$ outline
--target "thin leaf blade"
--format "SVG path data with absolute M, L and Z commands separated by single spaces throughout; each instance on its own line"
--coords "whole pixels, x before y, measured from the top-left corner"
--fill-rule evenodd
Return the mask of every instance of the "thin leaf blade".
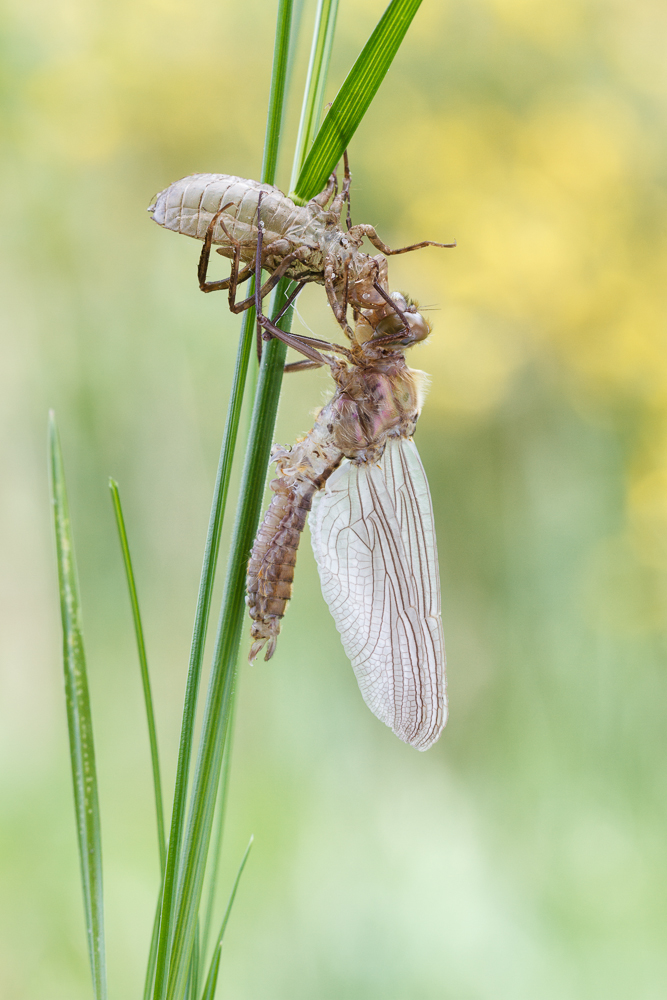
M 251 835 L 236 875 L 216 942 L 201 1000 L 214 1000 L 220 964 L 222 943 L 241 878 L 244 869 L 255 837 Z
M 200 979 L 203 974 L 203 968 L 212 929 L 213 913 L 218 881 L 227 801 L 228 797 L 234 726 L 234 718 L 235 702 L 231 707 L 229 727 L 229 735 L 225 742 L 220 783 L 216 804 L 215 828 L 212 835 L 213 851 L 207 871 L 209 881 L 208 888 L 208 896 L 204 910 L 204 918 L 202 924 L 200 959 Z
M 219 699 L 218 710 L 206 731 L 205 721 L 193 790 L 187 842 L 183 845 L 187 780 L 191 752 L 194 715 L 186 721 L 184 712 L 182 750 L 179 754 L 179 768 L 165 881 L 159 946 L 156 964 L 154 996 L 157 1000 L 166 996 L 171 999 L 182 994 L 190 966 L 203 880 L 205 870 L 223 749 L 227 735 L 230 704 L 233 696 L 236 656 L 235 650 L 233 662 L 225 664 L 226 672 L 218 689 L 212 681 L 206 706 Z M 289 65 L 293 0 L 280 0 L 277 15 L 277 25 L 262 174 L 262 181 L 273 182 L 275 174 L 286 83 Z M 196 673 L 198 688 L 205 628 L 201 628 L 201 652 L 191 658 L 191 675 Z M 223 449 L 226 461 L 231 462 L 236 433 L 232 441 L 226 437 Z M 254 311 L 244 325 L 244 337 L 249 348 Z M 210 594 L 206 594 L 206 620 L 210 607 Z M 249 354 L 245 356 L 244 382 Z M 190 702 L 196 705 L 196 691 Z M 218 695 L 210 693 L 214 687 Z M 202 774 L 202 757 L 205 761 Z
M 338 0 L 318 0 L 318 4 L 301 114 L 294 156 L 290 188 L 295 186 L 308 150 L 316 134 L 322 110 L 324 92 L 333 44 L 338 8 Z
M 292 197 L 299 203 L 305 203 L 325 187 L 328 177 L 339 161 L 350 140 L 366 113 L 420 5 L 422 0 L 392 0 L 367 42 L 342 85 L 327 114 L 303 165 Z
M 161 872 L 164 876 L 166 858 L 166 848 L 163 803 L 156 725 L 144 635 L 140 612 L 136 585 L 118 485 L 116 481 L 110 478 L 109 484 L 126 576 L 133 618 L 146 712 L 153 778 L 160 866 Z
M 236 366 L 219 460 L 209 522 L 194 624 L 185 696 L 165 875 L 163 881 L 158 948 L 149 961 L 146 980 L 154 983 L 154 997 L 163 997 L 169 958 L 175 897 L 186 812 L 188 782 L 192 755 L 193 737 L 199 689 L 220 541 L 228 494 L 233 459 L 238 432 L 243 396 L 254 339 L 254 310 L 249 310 L 244 317 L 237 355 Z
M 62 456 L 55 418 L 52 412 L 49 418 L 49 448 L 52 500 L 54 516 L 63 639 L 63 660 L 70 750 L 86 928 L 91 972 L 96 1000 L 106 1000 L 107 992 L 104 932 L 101 833 L 91 710 L 81 620 L 81 608 Z
M 273 339 L 266 344 L 263 352 L 250 435 L 250 442 L 242 477 L 241 496 L 233 536 L 203 723 L 200 747 L 193 783 L 192 797 L 179 883 L 179 910 L 175 923 L 167 998 L 175 1000 L 182 994 L 194 937 L 213 819 L 214 791 L 219 780 L 235 684 L 237 659 L 245 608 L 245 578 L 248 556 L 258 525 L 277 407 L 286 347 L 280 340 Z M 279 323 L 287 327 L 291 320 L 290 309 Z M 273 310 L 274 316 L 282 307 L 285 299 L 279 299 Z
M 183 878 L 181 853 L 186 814 L 188 782 L 192 755 L 193 735 L 201 674 L 222 526 L 224 518 L 244 392 L 254 336 L 255 311 L 252 307 L 245 313 L 237 356 L 237 360 L 219 462 L 201 577 L 186 690 L 166 869 L 163 888 L 163 899 L 158 949 L 155 958 L 155 971 L 148 967 L 147 980 L 155 978 L 154 997 L 159 1000 L 165 996 L 173 957 L 172 940 L 176 903 L 176 888 Z M 290 42 L 292 24 L 293 0 L 279 0 L 271 85 L 265 136 L 262 181 L 272 184 L 275 179 L 291 47 Z M 250 295 L 254 290 L 254 277 L 249 288 Z

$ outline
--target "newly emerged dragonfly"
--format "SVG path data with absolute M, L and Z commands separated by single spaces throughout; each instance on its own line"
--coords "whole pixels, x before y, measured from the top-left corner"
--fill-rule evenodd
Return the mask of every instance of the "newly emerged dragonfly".
M 309 510 L 312 544 L 325 597 L 367 705 L 399 738 L 423 751 L 438 739 L 446 720 L 445 655 L 441 615 L 438 565 L 433 513 L 426 476 L 412 437 L 424 397 L 425 374 L 408 368 L 402 352 L 429 334 L 429 328 L 412 303 L 394 292 L 397 313 L 386 315 L 374 331 L 361 320 L 350 348 L 282 332 L 261 315 L 259 295 L 257 299 L 259 321 L 263 328 L 303 353 L 311 365 L 328 365 L 336 386 L 333 398 L 319 413 L 312 431 L 290 448 L 275 445 L 272 454 L 279 475 L 270 483 L 274 496 L 258 532 L 248 566 L 247 601 L 253 622 L 250 661 L 266 646 L 265 660 L 273 655 L 292 585 L 298 544 Z M 327 347 L 343 357 L 328 354 Z
M 350 174 L 345 157 L 345 181 L 339 193 L 334 174 L 325 189 L 305 206 L 299 206 L 274 186 L 225 174 L 196 174 L 180 179 L 158 194 L 148 210 L 155 222 L 166 228 L 204 241 L 198 268 L 199 285 L 203 292 L 228 289 L 230 310 L 237 313 L 254 303 L 254 296 L 236 303 L 237 286 L 255 273 L 259 230 L 263 230 L 261 268 L 271 274 L 260 290 L 261 299 L 286 275 L 302 284 L 313 281 L 324 285 L 335 317 L 349 338 L 354 340 L 354 332 L 347 322 L 347 305 L 357 312 L 362 310 L 373 329 L 386 313 L 387 257 L 428 246 L 449 247 L 456 245 L 425 241 L 398 249 L 391 249 L 378 236 L 373 226 L 367 224 L 351 225 L 349 213 Z M 218 253 L 233 260 L 229 278 L 213 281 L 206 280 L 210 253 L 214 243 Z M 372 257 L 359 249 L 366 237 L 380 253 Z M 341 228 L 341 213 L 347 203 L 347 232 Z

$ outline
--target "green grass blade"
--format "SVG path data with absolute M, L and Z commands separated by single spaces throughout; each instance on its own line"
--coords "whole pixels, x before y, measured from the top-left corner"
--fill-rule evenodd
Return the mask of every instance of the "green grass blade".
M 214 1000 L 220 964 L 222 943 L 240 881 L 244 869 L 253 843 L 254 838 L 252 834 L 240 864 L 230 895 L 216 943 L 204 989 L 201 1000 Z
M 244 314 L 242 329 L 215 486 L 198 598 L 185 699 L 163 899 L 159 946 L 156 958 L 155 981 L 155 998 L 164 997 L 176 894 L 177 876 L 186 810 L 188 778 L 192 754 L 193 730 L 218 552 L 250 358 L 254 342 L 255 311 L 253 307 Z M 262 180 L 269 183 L 274 182 L 282 118 L 282 103 L 284 99 L 284 79 L 290 54 L 290 24 L 291 0 L 281 0 L 278 12 L 274 65 L 267 118 L 264 161 Z M 254 277 L 250 283 L 248 295 L 254 292 Z M 147 979 L 153 977 L 149 966 Z
M 198 985 L 199 975 L 198 977 L 199 961 L 199 934 L 195 934 L 195 938 L 190 966 L 186 996 L 187 1000 L 196 1000 L 199 992 Z
M 216 803 L 216 813 L 213 837 L 213 854 L 209 867 L 209 880 L 207 901 L 204 912 L 203 928 L 201 938 L 200 961 L 200 975 L 203 974 L 203 969 L 211 933 L 215 900 L 219 870 L 225 817 L 229 785 L 229 777 L 231 761 L 232 740 L 234 724 L 234 703 L 232 703 L 229 727 L 229 737 L 225 740 L 220 786 Z
M 180 859 L 193 728 L 206 627 L 210 605 L 210 591 L 207 587 L 198 607 L 198 623 L 205 604 L 205 621 L 198 630 L 196 655 L 194 639 L 184 714 L 175 799 L 165 880 L 160 937 L 156 967 L 154 997 L 162 999 L 167 989 L 182 994 L 189 965 L 201 888 L 199 881 L 195 899 L 190 892 L 191 884 L 186 875 L 190 873 L 191 861 Z M 275 176 L 290 46 L 292 0 L 279 0 L 278 15 L 271 89 L 268 114 L 262 180 L 272 182 Z M 221 463 L 231 464 L 247 369 L 247 358 L 242 376 L 238 363 L 231 397 L 239 399 L 234 433 L 226 430 Z M 217 776 L 213 786 L 201 791 L 199 804 L 207 818 L 214 805 L 217 787 Z M 248 359 L 252 340 L 254 311 L 245 317 L 244 328 Z M 173 938 L 173 927 L 177 894 L 181 929 L 178 943 Z M 210 825 L 207 821 L 208 832 L 205 838 L 203 857 L 204 868 L 210 835 Z M 226 718 L 219 733 L 222 746 L 225 738 Z M 183 931 L 183 913 L 187 913 L 187 931 Z M 215 564 L 210 569 L 211 590 Z M 217 541 L 214 554 L 217 558 Z
M 109 484 L 126 575 L 135 631 L 147 720 L 153 777 L 160 865 L 161 875 L 164 876 L 166 856 L 165 830 L 157 735 L 150 680 L 143 629 L 141 619 L 137 592 L 119 491 L 117 482 L 110 477 Z
M 160 895 L 157 901 L 150 946 L 145 979 L 143 996 L 143 1000 L 150 1000 L 153 986 L 153 981 L 157 952 L 160 923 L 161 906 L 162 900 Z
M 289 83 L 292 58 L 298 35 L 298 23 L 301 17 L 303 3 L 296 0 L 292 10 L 292 21 L 288 40 L 286 24 L 278 24 L 274 54 L 274 66 L 269 105 L 271 110 L 268 115 L 262 181 L 274 183 L 278 151 L 278 143 L 284 115 L 285 95 Z M 205 960 L 207 945 L 210 935 L 223 832 L 229 766 L 231 755 L 231 740 L 226 738 L 224 752 L 218 804 L 216 830 L 213 837 L 214 851 L 210 866 L 208 893 L 204 914 L 203 934 L 200 944 L 200 966 Z M 319 58 L 326 53 L 327 67 L 333 36 L 330 13 L 327 13 L 327 24 L 319 16 L 318 25 L 329 26 L 329 33 L 324 32 L 325 46 L 320 46 Z M 315 79 L 320 82 L 319 95 L 320 102 L 326 71 L 321 69 Z M 309 79 L 317 72 L 310 59 Z M 290 47 L 284 74 L 281 67 L 285 65 L 286 45 Z M 249 294 L 255 289 L 253 277 Z M 307 88 L 304 100 L 304 108 L 309 92 Z M 275 108 L 277 104 L 283 108 L 279 113 Z M 309 106 L 314 106 L 312 99 Z M 313 52 L 316 41 L 314 37 Z
M 194 936 L 213 818 L 214 793 L 219 781 L 223 753 L 235 683 L 236 665 L 245 606 L 245 576 L 248 556 L 258 525 L 286 350 L 283 343 L 274 339 L 265 345 L 259 372 L 258 389 L 251 426 L 249 449 L 243 471 L 239 505 L 232 541 L 210 683 L 203 723 L 200 750 L 193 783 L 192 802 L 184 851 L 183 877 L 173 944 L 173 964 L 170 970 L 168 1000 L 177 1000 L 182 993 Z M 272 310 L 275 317 L 285 299 L 281 296 Z M 291 319 L 291 309 L 281 321 L 287 327 Z
M 325 86 L 333 43 L 338 7 L 338 0 L 318 0 L 318 5 L 301 115 L 295 151 L 292 175 L 290 182 L 290 190 L 295 187 L 304 159 L 317 131 L 321 113 Z
M 249 310 L 244 317 L 227 417 L 216 478 L 199 589 L 186 689 L 174 795 L 174 801 L 163 893 L 159 943 L 155 959 L 155 972 L 148 968 L 147 981 L 155 979 L 155 997 L 162 997 L 166 981 L 179 858 L 186 812 L 187 793 L 197 701 L 221 533 L 229 487 L 233 459 L 249 362 L 254 342 L 254 310 Z
M 106 1000 L 107 994 L 104 935 L 101 835 L 91 710 L 89 697 L 76 566 L 71 530 L 62 456 L 54 413 L 49 418 L 49 444 L 52 500 L 54 515 L 63 639 L 63 655 L 70 751 L 88 946 L 93 983 L 96 1000 Z
M 277 409 L 286 349 L 278 340 L 267 343 L 263 353 L 236 518 L 233 536 L 196 768 L 194 776 L 190 810 L 178 876 L 178 901 L 173 923 L 173 937 L 169 936 L 169 966 L 166 991 L 166 1000 L 180 1000 L 186 987 L 192 957 L 224 749 L 229 738 L 229 723 L 234 693 L 237 659 L 244 612 L 245 576 L 247 559 L 257 528 Z M 280 5 L 266 145 L 262 180 L 272 181 L 277 157 L 279 131 L 282 113 L 275 105 L 284 99 L 289 28 L 281 19 L 287 15 L 290 5 L 284 0 Z M 275 318 L 286 299 L 290 283 L 284 280 L 278 287 L 272 312 Z M 290 310 L 281 322 L 284 329 L 289 329 L 292 315 Z M 393 44 L 390 31 L 381 36 L 385 47 Z M 165 997 L 165 991 L 162 987 L 154 992 L 156 997 Z M 276 66 L 282 59 L 284 68 L 276 73 Z M 397 10 L 394 2 L 389 12 Z
M 293 49 L 292 28 L 293 0 L 280 0 L 278 8 L 271 81 L 261 177 L 263 182 L 274 183 L 276 171 L 285 102 L 285 93 L 289 74 L 290 58 Z
M 292 196 L 297 202 L 304 203 L 324 188 L 330 174 L 335 167 L 364 116 L 387 71 L 422 0 L 392 0 L 345 80 L 326 116 L 303 165 Z

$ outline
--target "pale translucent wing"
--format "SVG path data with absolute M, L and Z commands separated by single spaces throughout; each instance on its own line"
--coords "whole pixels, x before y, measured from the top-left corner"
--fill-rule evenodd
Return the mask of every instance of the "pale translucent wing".
M 310 520 L 312 540 L 324 595 L 355 672 L 364 700 L 375 715 L 392 728 L 398 737 L 424 751 L 438 739 L 446 720 L 445 659 L 440 606 L 439 578 L 432 506 L 425 474 L 414 443 L 406 438 L 392 438 L 379 465 L 356 465 L 346 460 L 314 499 Z

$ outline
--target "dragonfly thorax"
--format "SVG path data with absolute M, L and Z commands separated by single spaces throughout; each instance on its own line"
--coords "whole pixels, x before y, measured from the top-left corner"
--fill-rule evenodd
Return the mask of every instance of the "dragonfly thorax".
M 339 386 L 332 400 L 322 411 L 318 420 L 328 431 L 331 443 L 348 458 L 363 461 L 374 461 L 382 455 L 388 437 L 396 435 L 410 437 L 414 431 L 419 412 L 419 385 L 403 359 L 399 357 L 382 362 L 371 369 L 353 367 L 340 375 Z

